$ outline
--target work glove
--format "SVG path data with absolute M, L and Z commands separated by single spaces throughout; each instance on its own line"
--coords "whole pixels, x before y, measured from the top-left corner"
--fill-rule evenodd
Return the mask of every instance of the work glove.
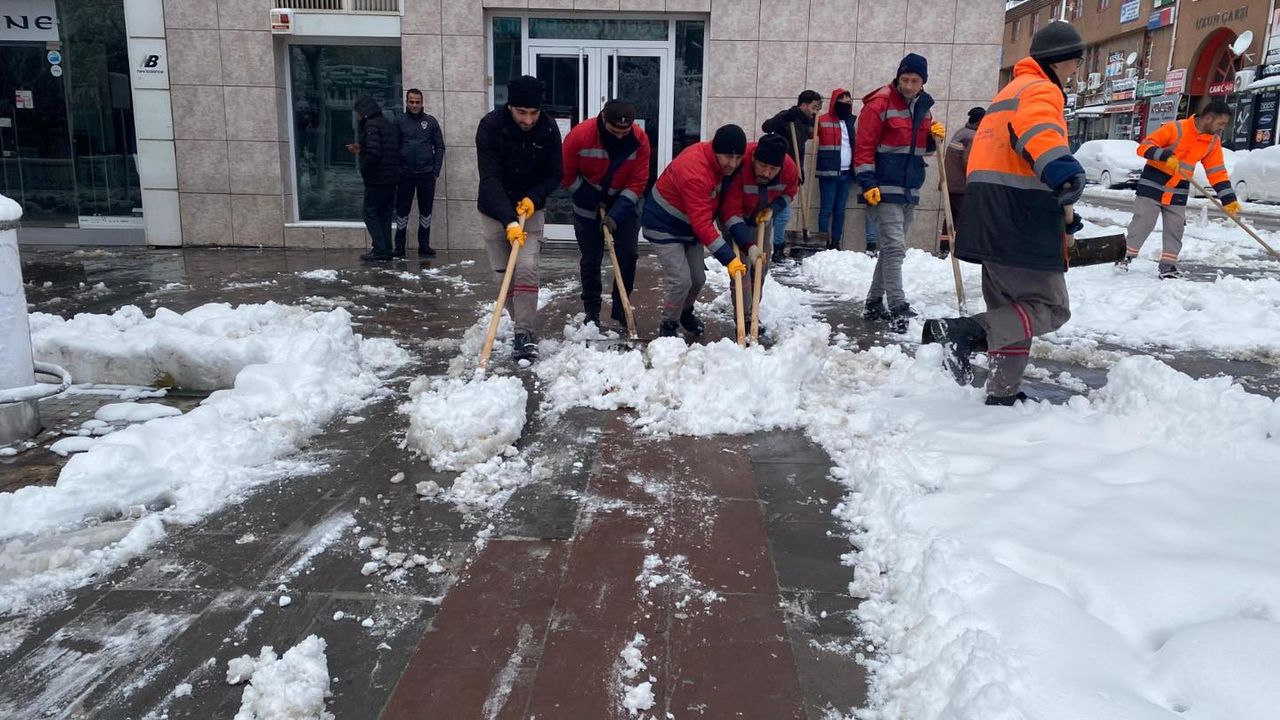
M 748 264 L 754 267 L 756 263 L 762 256 L 762 251 L 758 245 L 752 245 L 748 251 Z
M 522 215 L 527 218 L 531 217 L 535 211 L 534 202 L 528 197 L 523 197 L 516 205 L 515 210 L 518 215 Z
M 1082 172 L 1073 176 L 1065 182 L 1054 192 L 1055 198 L 1060 206 L 1064 206 L 1076 203 L 1082 195 L 1085 184 L 1085 176 Z
M 1065 224 L 1065 233 L 1068 235 L 1073 235 L 1084 229 L 1084 225 L 1082 219 L 1078 214 L 1073 214 L 1073 218 L 1070 222 Z
M 756 225 L 762 225 L 768 222 L 772 218 L 773 212 L 770 207 L 765 207 L 756 213 L 754 220 Z
M 607 229 L 612 234 L 617 234 L 617 221 L 607 214 L 603 216 L 601 221 L 603 228 Z
M 731 277 L 736 278 L 744 276 L 747 272 L 747 267 L 741 260 L 736 257 L 726 266 Z
M 881 193 L 879 187 L 874 187 L 864 192 L 863 196 L 869 205 L 874 206 L 878 205 L 881 200 Z
M 513 246 L 523 246 L 526 236 L 524 229 L 520 226 L 518 222 L 512 222 L 506 226 L 506 236 L 509 243 Z
M 936 121 L 931 124 L 931 134 L 936 140 L 941 141 L 945 139 L 946 131 L 944 124 Z
M 1178 174 L 1181 166 L 1180 159 L 1175 155 L 1171 155 L 1163 161 L 1168 171 L 1172 174 Z
M 1241 207 L 1239 201 L 1233 201 L 1224 205 L 1224 209 L 1229 216 L 1235 218 L 1240 211 Z

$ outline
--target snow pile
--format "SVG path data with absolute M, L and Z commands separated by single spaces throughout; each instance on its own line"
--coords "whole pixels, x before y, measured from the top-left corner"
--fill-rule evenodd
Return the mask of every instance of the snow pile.
M 312 634 L 278 658 L 271 646 L 264 646 L 256 659 L 246 655 L 229 661 L 226 680 L 230 685 L 249 682 L 244 690 L 240 708 L 233 720 L 333 720 L 334 716 L 325 709 L 325 699 L 331 695 L 325 640 Z
M 89 371 L 155 367 L 153 350 L 167 348 L 167 359 L 159 365 L 190 374 L 199 366 L 217 375 L 233 372 L 233 387 L 215 392 L 187 414 L 132 425 L 92 441 L 90 451 L 70 458 L 54 486 L 28 487 L 0 495 L 0 539 L 15 538 L 0 547 L 0 613 L 29 601 L 34 597 L 77 585 L 128 560 L 164 535 L 165 522 L 190 523 L 238 499 L 252 487 L 284 477 L 300 466 L 286 460 L 340 412 L 360 406 L 382 384 L 378 373 L 395 355 L 408 356 L 389 341 L 365 341 L 352 331 L 350 314 L 342 310 L 314 314 L 277 306 L 229 307 L 218 305 L 198 308 L 182 316 L 170 313 L 161 321 L 134 322 L 127 310 L 109 317 L 81 315 L 72 321 L 45 325 L 54 328 L 41 340 L 47 348 L 73 324 L 86 331 L 75 341 L 80 351 L 64 355 Z M 104 528 L 125 525 L 125 531 L 93 535 L 93 523 L 130 513 L 141 520 L 135 523 L 107 523 Z M 69 534 L 88 520 L 84 537 L 104 540 L 104 544 L 69 542 Z M 127 347 L 142 354 L 132 360 L 122 353 Z M 51 537 L 59 550 L 51 554 L 44 548 Z M 125 329 L 105 331 L 128 319 Z M 87 344 L 92 337 L 103 346 Z
M 528 394 L 519 378 L 508 376 L 485 376 L 479 371 L 472 379 L 465 381 L 455 378 L 431 379 L 420 376 L 409 388 L 410 401 L 400 409 L 410 417 L 408 440 L 410 447 L 429 458 L 433 468 L 439 471 L 461 471 L 502 454 L 519 439 L 525 423 Z
M 99 421 L 133 423 L 146 422 L 157 418 L 181 415 L 181 410 L 161 403 L 149 403 L 124 402 L 107 404 L 101 407 L 95 412 L 94 418 Z
M 249 365 L 291 362 L 314 351 L 307 345 L 326 342 L 331 327 L 351 324 L 349 314 L 317 313 L 269 302 L 253 305 L 208 304 L 180 314 L 160 307 L 150 319 L 137 306 L 125 306 L 110 315 L 79 314 L 69 320 L 54 315 L 35 313 L 31 314 L 32 342 L 36 360 L 55 363 L 67 369 L 77 382 L 100 382 L 150 385 L 157 382 L 195 390 L 213 390 L 231 387 L 241 369 Z M 402 350 L 400 365 L 408 359 Z
M 0 222 L 8 222 L 15 221 L 21 218 L 22 214 L 22 209 L 19 204 L 6 196 L 0 194 Z
M 622 663 L 618 670 L 621 683 L 621 704 L 630 714 L 634 715 L 643 710 L 651 709 L 655 701 L 652 690 L 654 678 L 650 676 L 648 681 L 631 684 L 648 667 L 643 659 L 643 649 L 647 642 L 646 636 L 637 632 L 619 654 Z
M 324 282 L 337 282 L 339 279 L 338 271 L 333 269 L 316 269 L 307 271 L 295 273 L 299 278 Z

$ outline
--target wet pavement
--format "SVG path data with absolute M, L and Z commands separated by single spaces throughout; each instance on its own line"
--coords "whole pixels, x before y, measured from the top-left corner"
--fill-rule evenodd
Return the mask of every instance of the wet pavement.
M 250 497 L 189 527 L 170 527 L 168 538 L 142 558 L 49 604 L 42 613 L 0 618 L 0 717 L 209 718 L 233 716 L 243 689 L 225 684 L 226 661 L 270 644 L 280 652 L 312 633 L 326 638 L 334 693 L 328 708 L 338 718 L 626 718 L 621 689 L 652 679 L 653 718 L 823 718 L 865 705 L 864 648 L 852 615 L 858 601 L 848 594 L 850 545 L 831 513 L 843 492 L 828 476 L 830 460 L 800 433 L 660 439 L 635 432 L 624 414 L 577 409 L 551 421 L 533 413 L 518 446 L 525 461 L 546 465 L 549 475 L 521 487 L 496 514 L 464 514 L 450 504 L 423 501 L 413 489 L 420 480 L 447 486 L 455 479 L 401 449 L 406 419 L 396 411 L 411 377 L 445 373 L 463 330 L 480 318 L 496 284 L 480 253 L 444 253 L 431 263 L 362 267 L 351 252 L 275 250 L 23 250 L 28 299 L 42 313 L 110 312 L 126 304 L 183 311 L 208 302 L 274 302 L 349 309 L 363 334 L 396 338 L 416 359 L 389 384 L 397 394 L 360 410 L 364 423 L 336 421 L 303 452 L 316 471 L 263 486 Z M 42 446 L 113 398 L 81 395 L 42 403 L 49 430 L 38 448 L 0 461 L 0 489 L 54 482 L 62 461 Z M 1192 376 L 1235 374 L 1252 392 L 1280 393 L 1280 373 L 1268 363 L 1177 353 L 1161 357 Z M 548 331 L 579 311 L 576 252 L 545 252 L 542 281 L 557 291 L 543 318 Z M 1065 371 L 1092 388 L 1105 384 L 1105 369 L 1035 360 L 1041 370 L 1027 392 L 1058 402 L 1082 389 L 1048 380 Z M 356 544 L 361 536 L 378 538 L 388 550 L 428 559 L 397 577 L 360 574 L 369 552 Z M 818 306 L 823 317 L 864 346 L 898 340 L 863 326 L 858 308 L 834 301 Z M 642 335 L 656 327 L 657 267 L 654 257 L 642 256 L 636 301 Z M 642 634 L 644 670 L 630 678 L 620 652 Z M 322 268 L 342 270 L 342 283 L 305 279 L 297 273 Z M 709 319 L 706 343 L 732 330 L 727 320 Z M 162 401 L 190 408 L 201 396 L 179 393 Z M 540 392 L 530 372 L 520 371 L 536 409 Z

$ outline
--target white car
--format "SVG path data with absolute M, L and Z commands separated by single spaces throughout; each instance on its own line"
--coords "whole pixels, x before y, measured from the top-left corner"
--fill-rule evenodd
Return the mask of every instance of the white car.
M 1118 187 L 1135 187 L 1146 161 L 1137 154 L 1138 143 L 1130 140 L 1108 139 L 1106 140 L 1092 140 L 1084 143 L 1075 151 L 1074 155 L 1084 168 L 1087 182 L 1096 182 L 1107 188 Z
M 1249 155 L 1250 151 L 1233 151 L 1224 147 L 1222 150 L 1224 166 L 1234 183 L 1235 175 L 1235 168 L 1238 162 L 1243 158 Z M 1211 186 L 1208 180 L 1203 163 L 1197 163 L 1194 175 L 1195 180 L 1208 189 L 1212 190 Z
M 1229 169 L 1238 199 L 1243 202 L 1273 202 L 1280 201 L 1280 146 L 1272 146 L 1241 154 L 1233 170 Z

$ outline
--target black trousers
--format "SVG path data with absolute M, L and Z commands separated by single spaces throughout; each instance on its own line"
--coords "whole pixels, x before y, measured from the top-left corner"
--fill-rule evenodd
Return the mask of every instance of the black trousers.
M 600 312 L 602 283 L 601 277 L 602 261 L 606 251 L 603 233 L 599 222 L 575 215 L 575 234 L 581 254 L 580 265 L 583 307 L 586 312 Z M 639 218 L 632 212 L 627 219 L 618 224 L 617 232 L 613 235 L 618 264 L 629 298 L 633 292 L 638 252 Z M 611 316 L 620 322 L 626 322 L 619 293 L 614 282 L 613 286 Z
M 390 256 L 392 252 L 392 226 L 396 195 L 396 184 L 378 185 L 367 185 L 364 190 L 363 205 L 363 218 L 368 232 L 372 240 L 374 254 Z
M 418 249 L 422 251 L 430 246 L 430 235 L 436 178 L 432 172 L 417 174 L 405 174 L 401 176 L 397 189 L 395 201 L 395 223 L 396 227 L 395 242 L 396 252 L 403 252 L 406 244 L 408 218 L 411 210 L 415 194 L 418 200 L 419 218 L 417 237 Z

